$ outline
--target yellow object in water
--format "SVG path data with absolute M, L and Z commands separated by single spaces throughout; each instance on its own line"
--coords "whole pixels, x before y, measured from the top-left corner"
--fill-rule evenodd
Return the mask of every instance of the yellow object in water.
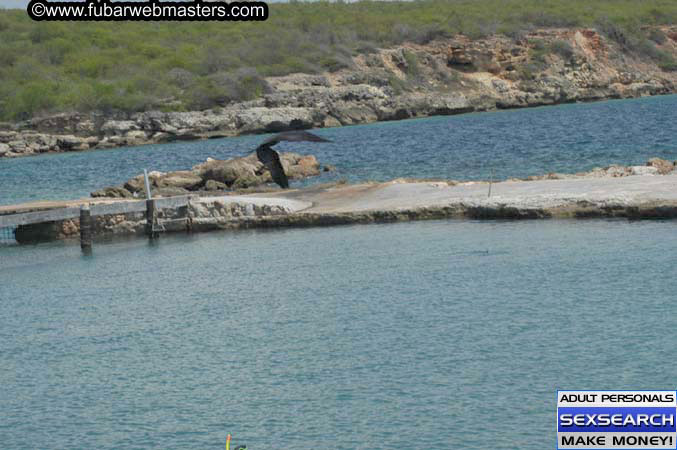
M 226 450 L 230 450 L 230 444 L 231 436 L 229 433 L 227 436 L 226 446 Z

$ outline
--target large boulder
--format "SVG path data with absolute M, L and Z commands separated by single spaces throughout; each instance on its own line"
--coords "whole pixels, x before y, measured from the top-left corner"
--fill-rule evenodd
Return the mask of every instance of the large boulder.
M 655 157 L 657 158 L 652 158 L 647 162 L 647 166 L 656 168 L 659 174 L 664 175 L 669 173 L 673 171 L 675 167 L 673 163 L 669 161 Z
M 320 165 L 314 155 L 300 155 L 292 153 L 282 154 L 281 161 L 289 178 L 294 179 L 299 179 L 311 176 L 315 176 L 320 174 Z
M 205 184 L 204 189 L 208 191 L 216 191 L 227 190 L 228 186 L 224 183 L 219 182 L 214 180 L 207 180 Z
M 141 192 L 145 192 L 145 183 L 143 175 L 139 175 L 129 180 L 124 184 L 124 188 L 133 193 Z
M 145 131 L 130 131 L 125 134 L 125 139 L 128 146 L 143 145 L 149 143 L 147 135 Z
M 56 139 L 56 143 L 59 148 L 65 151 L 80 151 L 89 149 L 89 145 L 86 138 L 77 137 L 72 135 L 66 135 L 62 136 L 58 136 Z
M 648 166 L 630 166 L 629 168 L 631 172 L 632 175 L 637 175 L 641 176 L 648 175 L 656 175 L 659 173 L 657 168 L 656 167 Z
M 134 198 L 134 195 L 129 191 L 123 187 L 114 186 L 112 187 L 108 187 L 91 193 L 90 195 L 93 197 L 99 197 L 122 198 Z
M 232 189 L 244 189 L 253 187 L 272 181 L 269 172 L 265 172 L 260 175 L 245 175 L 238 177 L 235 181 L 231 186 Z
M 270 182 L 271 178 L 269 173 L 255 155 L 227 160 L 211 160 L 194 167 L 193 171 L 198 173 L 205 181 L 212 180 L 222 183 L 235 189 L 254 186 Z M 287 175 L 291 179 L 299 179 L 320 174 L 320 166 L 316 158 L 312 155 L 301 155 L 294 153 L 283 153 L 279 157 Z
M 208 191 L 249 188 L 272 182 L 270 173 L 257 158 L 254 153 L 248 156 L 224 160 L 209 159 L 205 162 L 195 166 L 191 170 L 177 171 L 165 173 L 159 172 L 149 172 L 149 180 L 153 194 L 162 196 L 183 195 L 193 191 L 203 190 Z M 292 153 L 282 153 L 280 157 L 281 163 L 290 179 L 299 179 L 319 175 L 322 169 L 315 156 Z M 91 193 L 96 197 L 132 197 L 145 193 L 145 183 L 143 175 L 138 175 L 125 182 L 123 186 L 110 187 Z
M 218 160 L 212 159 L 193 167 L 193 171 L 197 173 L 204 181 L 213 180 L 231 186 L 240 178 L 248 178 L 257 177 L 263 168 L 263 166 L 254 154 L 246 157 L 230 159 L 231 160 Z
M 4 143 L 6 144 L 14 140 L 16 140 L 16 137 L 18 133 L 14 131 L 0 131 L 0 143 Z
M 123 187 L 129 191 L 133 193 L 143 193 L 145 196 L 145 182 L 143 174 L 140 174 L 130 179 L 124 183 Z M 160 180 L 169 175 L 166 172 L 152 171 L 148 174 L 151 187 L 156 187 L 160 186 Z M 169 187 L 169 184 L 165 185 Z
M 277 132 L 289 130 L 311 128 L 314 124 L 313 112 L 312 108 L 298 107 L 252 107 L 235 112 L 234 121 L 240 134 L 266 132 Z
M 159 187 L 166 187 L 181 188 L 189 190 L 194 190 L 203 185 L 204 181 L 202 177 L 195 172 L 189 171 L 178 171 L 174 172 L 171 172 L 157 179 L 155 184 Z
M 127 120 L 111 120 L 105 122 L 101 127 L 101 132 L 108 136 L 118 135 L 118 136 L 127 134 L 132 131 L 140 130 L 140 126 L 135 121 Z
M 190 191 L 186 189 L 179 187 L 172 187 L 166 186 L 168 187 L 154 187 L 151 189 L 154 197 L 171 197 L 175 196 L 186 195 L 190 193 Z

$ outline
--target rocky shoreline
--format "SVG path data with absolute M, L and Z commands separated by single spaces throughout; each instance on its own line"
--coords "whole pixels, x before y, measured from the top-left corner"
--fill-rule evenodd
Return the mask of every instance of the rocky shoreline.
M 550 29 L 536 31 L 514 38 L 494 36 L 474 41 L 462 35 L 421 45 L 405 44 L 394 48 L 378 49 L 353 57 L 352 67 L 335 72 L 312 75 L 300 74 L 267 78 L 268 92 L 256 100 L 225 105 L 221 108 L 204 111 L 180 112 L 151 111 L 132 114 L 62 114 L 39 118 L 16 124 L 0 124 L 0 157 L 27 156 L 50 152 L 65 152 L 200 139 L 321 127 L 331 127 L 410 118 L 484 111 L 677 93 L 677 72 L 662 70 L 655 62 L 624 52 L 619 44 L 604 37 L 592 29 Z M 666 38 L 659 49 L 677 58 L 677 26 L 661 28 Z

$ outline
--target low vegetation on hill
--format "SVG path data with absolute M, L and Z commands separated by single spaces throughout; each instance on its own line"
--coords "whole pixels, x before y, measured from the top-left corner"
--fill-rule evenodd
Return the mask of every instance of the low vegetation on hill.
M 665 37 L 654 26 L 675 23 L 677 16 L 677 2 L 669 0 L 420 0 L 411 2 L 296 2 L 270 5 L 270 19 L 265 22 L 164 23 L 160 22 L 33 22 L 24 11 L 0 9 L 0 120 L 16 121 L 42 114 L 66 111 L 132 112 L 150 109 L 173 110 L 201 110 L 259 97 L 269 89 L 264 77 L 298 72 L 315 73 L 350 67 L 354 55 L 405 42 L 423 43 L 461 33 L 474 39 L 497 33 L 518 39 L 529 30 L 546 27 L 594 27 L 621 46 L 625 52 L 656 61 L 663 70 L 677 70 L 674 58 L 655 47 Z M 543 48 L 543 52 L 568 52 L 567 47 Z

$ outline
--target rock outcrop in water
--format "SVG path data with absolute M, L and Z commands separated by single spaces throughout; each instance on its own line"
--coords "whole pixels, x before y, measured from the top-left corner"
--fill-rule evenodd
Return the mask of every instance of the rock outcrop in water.
M 319 75 L 296 74 L 266 79 L 272 91 L 253 101 L 230 104 L 218 110 L 183 112 L 166 112 L 152 111 L 128 115 L 68 114 L 39 118 L 23 123 L 0 128 L 0 157 L 7 157 L 134 145 L 318 127 L 327 127 L 428 116 L 617 98 L 626 98 L 677 92 L 677 71 L 659 67 L 655 61 L 625 51 L 620 44 L 604 37 L 592 29 L 551 29 L 535 31 L 515 38 L 494 36 L 474 41 L 463 35 L 422 45 L 407 43 L 395 48 L 382 49 L 353 57 L 353 67 Z M 659 50 L 677 59 L 677 26 L 660 30 L 667 38 L 658 45 Z
M 153 195 L 165 197 L 187 194 L 191 192 L 204 191 L 219 191 L 244 189 L 272 182 L 270 174 L 256 156 L 254 153 L 246 157 L 236 158 L 225 160 L 209 159 L 205 162 L 195 166 L 190 170 L 167 172 L 149 172 L 149 178 Z M 319 175 L 321 167 L 314 155 L 304 155 L 288 152 L 280 154 L 281 161 L 289 178 L 298 179 Z M 107 187 L 91 193 L 91 197 L 101 197 L 124 198 L 144 197 L 145 193 L 144 179 L 143 175 L 139 175 L 118 186 Z
M 589 178 L 622 177 L 642 175 L 666 175 L 675 171 L 677 161 L 673 162 L 658 158 L 650 158 L 645 165 L 624 166 L 620 165 L 612 165 L 602 168 L 595 168 L 589 171 L 572 174 L 558 173 L 553 172 L 543 175 L 537 175 L 524 178 L 512 178 L 508 181 L 525 181 L 548 180 L 566 179 Z

